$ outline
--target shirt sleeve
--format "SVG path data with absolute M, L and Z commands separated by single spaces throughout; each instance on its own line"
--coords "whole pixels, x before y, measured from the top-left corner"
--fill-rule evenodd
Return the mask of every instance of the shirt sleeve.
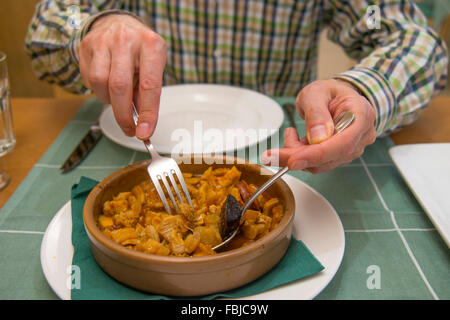
M 377 116 L 375 125 L 378 136 L 390 134 L 394 131 L 415 121 L 422 110 L 427 106 L 431 99 L 435 95 L 445 87 L 447 82 L 447 73 L 448 55 L 445 43 L 431 28 L 427 27 L 426 18 L 412 1 L 406 0 L 382 0 L 374 1 L 358 0 L 350 1 L 328 0 L 329 21 L 328 38 L 334 42 L 342 46 L 349 56 L 359 61 L 353 68 L 338 75 L 335 78 L 350 82 L 364 94 L 376 110 Z
M 44 80 L 50 83 L 59 85 L 68 91 L 78 94 L 90 93 L 89 89 L 83 85 L 78 65 L 78 46 L 91 25 L 99 16 L 115 11 L 119 11 L 120 1 L 100 0 L 95 1 L 71 0 L 45 0 L 38 4 L 29 26 L 25 40 L 25 50 L 31 58 L 31 64 L 34 71 L 40 80 Z

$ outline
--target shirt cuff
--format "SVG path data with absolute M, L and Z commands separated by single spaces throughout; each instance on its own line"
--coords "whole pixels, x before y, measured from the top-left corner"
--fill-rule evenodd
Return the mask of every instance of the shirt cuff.
M 389 129 L 388 125 L 394 113 L 396 101 L 395 95 L 387 79 L 382 74 L 371 68 L 354 66 L 355 67 L 336 76 L 333 78 L 343 80 L 349 82 L 361 91 L 361 92 L 369 101 L 376 110 L 376 116 L 375 125 L 377 136 L 379 136 Z
M 71 40 L 69 46 L 69 51 L 72 59 L 76 64 L 79 68 L 79 62 L 78 49 L 82 40 L 83 40 L 85 36 L 89 31 L 94 22 L 99 18 L 107 15 L 114 14 L 123 14 L 132 16 L 137 19 L 143 23 L 143 22 L 138 16 L 133 13 L 129 11 L 117 9 L 109 10 L 102 11 L 94 15 L 90 16 L 86 18 L 80 22 L 80 26 L 72 35 Z

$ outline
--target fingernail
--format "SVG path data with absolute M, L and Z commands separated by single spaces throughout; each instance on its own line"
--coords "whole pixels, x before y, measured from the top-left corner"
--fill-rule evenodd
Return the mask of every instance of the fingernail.
M 308 139 L 310 144 L 318 143 L 326 139 L 327 139 L 327 130 L 325 126 L 323 125 L 317 125 L 313 127 L 309 130 L 309 132 Z
M 307 168 L 308 164 L 306 160 L 298 160 L 294 162 L 292 166 L 292 170 L 301 170 Z
M 142 122 L 140 123 L 139 123 L 136 129 L 136 136 L 141 139 L 145 139 L 150 137 L 150 125 L 146 122 Z

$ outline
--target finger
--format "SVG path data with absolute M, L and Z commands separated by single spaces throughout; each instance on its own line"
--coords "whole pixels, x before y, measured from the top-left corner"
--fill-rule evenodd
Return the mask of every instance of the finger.
M 288 166 L 288 162 L 291 157 L 297 153 L 302 151 L 300 150 L 307 146 L 300 146 L 295 148 L 288 148 L 274 149 L 268 150 L 263 153 L 261 157 L 261 162 L 266 165 L 270 165 L 275 166 L 284 167 Z M 298 163 L 295 170 L 300 170 L 307 167 L 307 163 Z
M 333 133 L 334 127 L 331 115 L 328 106 L 331 99 L 331 92 L 327 86 L 318 81 L 318 82 L 309 85 L 302 90 L 298 96 L 296 102 L 299 112 L 303 114 L 305 121 L 306 132 L 307 138 L 310 144 L 314 144 L 319 143 L 329 138 Z
M 90 90 L 91 86 L 89 82 L 89 74 L 91 57 L 92 57 L 90 52 L 83 43 L 80 45 L 79 56 L 79 66 L 83 84 L 88 88 L 89 88 Z
M 152 42 L 154 43 L 147 43 L 142 45 L 140 55 L 139 82 L 139 122 L 136 131 L 136 136 L 140 139 L 144 140 L 152 136 L 157 123 L 161 91 L 162 89 L 162 80 L 165 63 L 165 46 L 157 41 Z
M 106 103 L 110 103 L 108 84 L 109 75 L 110 75 L 111 58 L 108 47 L 102 47 L 95 51 L 92 58 L 89 70 L 89 76 L 88 78 L 91 88 L 102 102 Z
M 108 90 L 116 121 L 122 129 L 125 134 L 129 136 L 134 136 L 135 130 L 134 123 L 132 117 L 131 106 L 133 90 L 133 84 L 134 66 L 132 54 L 130 54 L 129 50 L 124 49 L 120 46 L 117 46 L 116 49 L 111 52 L 111 65 L 108 83 Z
M 308 144 L 306 137 L 300 139 L 297 132 L 295 128 L 289 126 L 284 132 L 284 148 L 278 149 L 274 149 L 268 150 L 262 154 L 261 159 L 262 163 L 268 165 L 287 166 L 287 162 L 289 158 L 292 154 L 296 152 L 297 148 L 304 146 Z
M 358 125 L 354 125 L 352 129 L 348 128 L 343 132 L 333 136 L 328 140 L 320 144 L 308 145 L 305 138 L 301 139 L 304 143 L 303 147 L 277 149 L 268 151 L 273 153 L 270 158 L 277 159 L 282 166 L 288 166 L 292 170 L 303 170 L 306 168 L 310 168 L 326 167 L 330 170 L 335 167 L 343 163 L 348 163 L 360 156 L 359 150 L 365 149 L 359 145 L 363 144 L 365 145 L 373 143 L 375 135 L 363 125 L 364 121 L 358 121 Z M 334 162 L 335 166 L 329 166 Z M 351 132 L 344 132 L 348 130 Z
M 284 134 L 284 148 L 292 148 L 300 146 L 304 144 L 305 143 L 302 143 L 295 128 L 291 127 L 289 127 L 285 129 Z
M 262 164 L 267 165 L 284 167 L 287 166 L 288 160 L 295 152 L 296 148 L 287 148 L 283 149 L 273 149 L 265 151 L 261 156 L 261 160 Z
M 338 167 L 349 164 L 350 163 L 361 156 L 363 152 L 363 148 L 359 148 L 361 149 L 355 150 L 355 153 L 349 156 L 344 159 L 344 158 L 338 160 L 327 162 L 317 167 L 309 167 L 302 170 L 315 174 L 327 172 L 335 169 Z
M 333 162 L 329 164 L 320 167 L 306 168 L 302 170 L 309 172 L 313 174 L 318 174 L 327 172 L 333 170 L 339 166 L 337 163 Z
M 335 161 L 339 162 L 350 157 L 358 150 L 361 139 L 365 134 L 367 130 L 366 122 L 361 119 L 355 119 L 354 123 L 343 131 L 333 136 L 329 139 L 319 144 L 310 145 L 304 148 L 299 149 L 288 158 L 288 166 L 293 170 L 297 170 L 297 164 L 306 162 L 308 167 L 320 167 L 329 162 Z

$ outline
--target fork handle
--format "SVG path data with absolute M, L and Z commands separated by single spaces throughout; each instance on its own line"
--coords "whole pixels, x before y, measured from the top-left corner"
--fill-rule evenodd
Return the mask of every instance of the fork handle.
M 151 143 L 149 139 L 148 139 L 144 141 L 143 141 L 152 159 L 160 158 L 160 156 Z

